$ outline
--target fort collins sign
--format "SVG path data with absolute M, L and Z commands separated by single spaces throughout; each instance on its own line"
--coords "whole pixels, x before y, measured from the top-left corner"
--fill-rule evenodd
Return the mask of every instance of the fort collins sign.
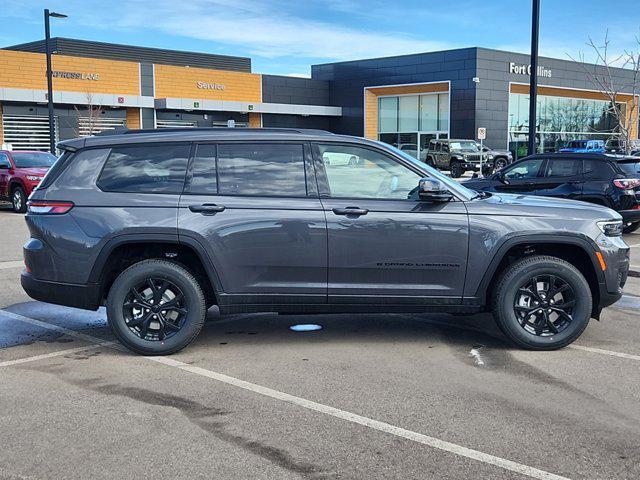
M 531 65 L 521 64 L 517 64 L 510 61 L 508 69 L 509 73 L 515 74 L 526 75 L 530 76 L 531 72 Z M 538 66 L 537 71 L 537 76 L 541 77 L 552 78 L 552 70 L 542 66 Z

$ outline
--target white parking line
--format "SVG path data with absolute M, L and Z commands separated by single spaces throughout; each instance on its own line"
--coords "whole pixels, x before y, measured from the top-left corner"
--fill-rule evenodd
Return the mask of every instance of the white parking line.
M 24 265 L 23 261 L 19 260 L 17 261 L 10 261 L 0 262 L 0 270 L 16 268 L 24 267 Z
M 390 424 L 292 395 L 216 372 L 184 363 L 168 357 L 142 357 L 146 360 L 176 368 L 278 400 L 299 406 L 303 408 L 328 415 L 382 432 L 406 439 L 463 457 L 474 460 L 541 480 L 569 480 L 564 477 L 532 467 L 472 449 Z M 113 345 L 114 342 L 105 342 L 101 339 L 76 332 L 71 330 L 34 319 L 2 310 L 0 314 L 10 318 L 53 330 L 62 332 L 113 348 L 122 349 L 119 345 Z
M 17 365 L 45 359 L 57 357 L 79 352 L 95 349 L 102 347 L 108 347 L 113 345 L 117 342 L 110 341 L 86 346 L 68 349 L 28 357 L 24 357 L 19 359 L 0 362 L 0 367 L 3 367 Z
M 573 344 L 568 346 L 568 348 L 606 355 L 628 359 L 640 361 L 640 355 L 636 355 L 596 348 Z

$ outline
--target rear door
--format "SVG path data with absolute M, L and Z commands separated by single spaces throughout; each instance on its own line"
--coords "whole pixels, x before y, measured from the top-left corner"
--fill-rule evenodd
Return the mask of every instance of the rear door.
M 577 199 L 581 196 L 583 187 L 582 166 L 582 159 L 578 158 L 549 158 L 546 163 L 542 177 L 538 183 L 539 187 L 537 194 L 539 195 L 571 199 Z
M 255 141 L 244 143 L 203 143 L 196 145 L 184 194 L 180 198 L 178 220 L 180 241 L 196 241 L 204 247 L 213 263 L 223 291 L 220 300 L 230 304 L 257 304 L 326 303 L 327 245 L 326 221 L 318 195 L 308 145 L 298 142 L 278 142 Z
M 11 165 L 10 161 L 7 155 L 3 153 L 0 153 L 0 197 L 8 197 L 8 184 L 10 175 Z

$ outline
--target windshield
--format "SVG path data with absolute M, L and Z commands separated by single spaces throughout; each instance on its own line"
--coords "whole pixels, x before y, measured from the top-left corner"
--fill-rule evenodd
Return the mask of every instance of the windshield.
M 418 167 L 422 170 L 427 171 L 430 177 L 439 180 L 449 188 L 453 192 L 465 200 L 470 200 L 477 196 L 478 192 L 468 188 L 455 181 L 433 168 L 420 161 L 397 148 L 392 146 L 385 145 L 400 156 Z
M 637 161 L 619 162 L 617 164 L 620 169 L 626 174 L 630 174 L 636 176 L 640 173 L 640 160 Z
M 464 150 L 468 151 L 477 152 L 478 150 L 478 146 L 475 141 L 451 141 L 449 144 L 451 150 Z
M 43 167 L 47 168 L 52 166 L 56 162 L 56 157 L 50 153 L 42 152 L 12 152 L 11 155 L 14 161 L 16 168 L 28 168 Z

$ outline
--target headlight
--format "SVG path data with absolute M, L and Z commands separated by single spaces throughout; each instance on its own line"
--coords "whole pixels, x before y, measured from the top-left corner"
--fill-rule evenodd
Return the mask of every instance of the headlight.
M 623 223 L 620 219 L 615 221 L 598 221 L 597 225 L 602 232 L 607 236 L 612 237 L 621 236 L 623 229 Z
M 39 181 L 44 177 L 38 176 L 30 175 L 26 175 L 26 178 L 31 181 Z
M 487 159 L 489 160 L 493 160 L 494 158 L 494 156 L 490 154 L 488 156 L 487 154 Z

